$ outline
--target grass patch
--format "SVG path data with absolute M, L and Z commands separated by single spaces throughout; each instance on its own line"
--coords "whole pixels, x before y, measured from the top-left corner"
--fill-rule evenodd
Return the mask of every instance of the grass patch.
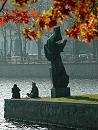
M 33 98 L 27 98 L 27 99 L 37 100 L 37 101 L 66 102 L 68 103 L 69 102 L 69 103 L 95 103 L 98 104 L 98 94 L 85 94 L 86 95 L 70 96 L 70 97 L 66 97 L 65 99 L 63 96 L 62 98 L 40 97 L 40 98 L 36 98 L 36 99 Z M 26 98 L 25 99 L 26 99 Z

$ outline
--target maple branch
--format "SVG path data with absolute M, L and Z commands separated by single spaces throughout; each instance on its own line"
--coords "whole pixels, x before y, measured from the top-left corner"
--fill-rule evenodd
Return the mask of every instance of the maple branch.
M 5 0 L 0 10 L 0 13 L 2 11 L 7 1 L 8 0 Z
M 96 8 L 97 5 L 98 7 L 98 2 L 97 2 L 95 3 L 94 3 L 89 14 Z

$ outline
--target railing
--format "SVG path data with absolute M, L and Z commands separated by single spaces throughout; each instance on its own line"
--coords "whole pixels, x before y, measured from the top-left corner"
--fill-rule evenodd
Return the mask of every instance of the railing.
M 1 58 L 0 59 L 0 64 L 50 64 L 50 62 L 46 59 L 42 59 L 40 60 L 32 58 L 25 57 L 21 57 L 23 58 L 17 56 L 17 57 Z
M 50 64 L 50 62 L 45 58 L 41 58 L 43 59 L 39 60 L 36 58 L 35 58 L 21 57 L 23 58 L 19 57 L 21 56 L 18 56 L 14 57 L 10 57 L 4 58 L 0 58 L 0 64 Z M 93 59 L 89 60 L 91 59 L 86 59 L 82 60 L 84 59 L 79 59 L 77 60 L 73 58 L 65 59 L 67 58 L 62 58 L 63 63 L 98 63 L 97 60 Z

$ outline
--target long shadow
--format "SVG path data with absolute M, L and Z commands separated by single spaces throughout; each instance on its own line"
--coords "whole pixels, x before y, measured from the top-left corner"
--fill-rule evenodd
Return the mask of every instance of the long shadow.
M 72 96 L 68 97 L 70 99 L 81 100 L 94 101 L 98 102 L 98 99 L 94 98 L 92 98 L 84 96 L 85 97 L 79 96 Z

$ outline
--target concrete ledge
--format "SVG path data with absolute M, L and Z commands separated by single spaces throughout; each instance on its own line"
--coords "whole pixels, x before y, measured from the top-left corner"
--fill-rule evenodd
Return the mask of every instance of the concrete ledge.
M 57 102 L 41 101 L 29 99 L 5 99 L 4 116 L 7 119 L 19 120 L 19 121 L 23 120 L 24 121 L 28 121 L 39 124 L 51 124 L 59 126 L 66 127 L 71 128 L 69 127 L 76 128 L 83 128 L 98 129 L 98 104 L 92 104 L 74 103 Z

